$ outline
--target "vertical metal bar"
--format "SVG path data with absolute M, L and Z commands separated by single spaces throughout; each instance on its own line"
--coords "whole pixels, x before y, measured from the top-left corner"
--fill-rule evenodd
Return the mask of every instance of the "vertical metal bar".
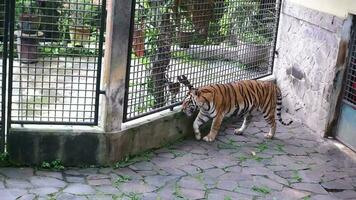
M 8 63 L 9 68 L 8 73 L 8 88 L 7 103 L 8 101 L 7 108 L 7 123 L 6 121 L 7 133 L 8 133 L 11 127 L 11 123 L 12 99 L 12 91 L 13 71 L 13 60 L 14 54 L 13 56 L 14 44 L 14 37 L 15 17 L 15 11 L 16 1 L 10 0 L 9 1 L 11 2 L 9 12 L 10 17 L 9 18 L 10 25 L 9 28 L 9 55 L 8 60 L 9 58 L 9 65 Z
M 8 48 L 9 23 L 10 7 L 10 0 L 6 0 L 5 3 L 5 17 L 3 33 L 0 33 L 0 35 L 3 34 L 3 47 L 2 76 L 2 88 L 1 117 L 1 131 L 0 135 L 1 139 L 0 144 L 0 152 L 4 152 L 5 150 L 6 127 L 6 93 L 7 87 L 6 89 L 7 83 L 6 85 L 7 75 L 7 68 Z
M 128 43 L 128 47 L 127 64 L 126 68 L 125 85 L 124 103 L 123 106 L 124 106 L 123 111 L 123 122 L 126 122 L 127 120 L 127 116 L 128 112 L 127 111 L 128 107 L 128 103 L 129 85 L 131 63 L 132 45 L 133 35 L 134 27 L 135 9 L 136 0 L 132 0 L 131 11 L 130 25 L 130 29 Z
M 274 38 L 273 51 L 271 67 L 271 74 L 273 74 L 274 66 L 275 57 L 276 51 L 277 42 L 279 27 L 280 16 L 281 14 L 282 0 L 278 0 L 278 10 L 276 14 L 277 15 L 275 33 Z
M 105 23 L 106 25 L 106 0 L 102 0 L 102 4 L 100 24 L 100 28 L 99 45 L 99 51 L 97 67 L 96 87 L 95 106 L 95 111 L 94 109 L 95 114 L 94 119 L 94 125 L 98 125 L 99 112 L 99 108 L 101 88 L 101 75 L 102 65 L 103 49 L 104 37 L 104 33 L 106 28 Z

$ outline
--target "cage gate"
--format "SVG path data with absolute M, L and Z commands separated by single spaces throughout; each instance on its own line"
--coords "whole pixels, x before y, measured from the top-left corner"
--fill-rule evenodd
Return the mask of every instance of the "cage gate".
M 47 124 L 70 125 L 98 125 L 100 87 L 101 65 L 104 53 L 104 42 L 106 18 L 106 0 L 66 0 L 62 1 L 24 0 L 0 0 L 0 40 L 1 58 L 0 63 L 1 83 L 1 141 L 0 150 L 4 151 L 5 141 L 5 126 L 9 128 L 11 124 Z
M 272 74 L 281 3 L 279 0 L 156 0 L 133 0 L 134 11 L 131 15 L 131 34 L 128 56 L 128 61 L 126 81 L 126 91 L 124 105 L 124 121 L 129 121 L 156 112 L 176 106 L 181 102 L 186 93 L 186 88 L 182 88 L 176 79 L 177 75 L 186 75 L 192 84 L 197 87 L 213 83 L 223 83 L 245 79 L 256 79 Z

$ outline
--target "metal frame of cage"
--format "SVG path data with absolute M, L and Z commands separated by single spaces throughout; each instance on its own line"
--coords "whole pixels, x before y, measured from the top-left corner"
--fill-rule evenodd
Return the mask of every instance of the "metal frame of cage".
M 124 122 L 132 120 L 164 110 L 169 109 L 174 109 L 172 108 L 180 104 L 182 99 L 185 95 L 186 90 L 180 91 L 178 95 L 178 100 L 174 102 L 169 102 L 166 98 L 163 105 L 160 105 L 154 108 L 144 109 L 138 112 L 132 109 L 133 104 L 139 104 L 137 99 L 146 96 L 142 95 L 137 98 L 132 96 L 142 92 L 143 89 L 129 90 L 132 84 L 131 82 L 136 79 L 143 79 L 147 78 L 147 75 L 142 75 L 144 70 L 138 70 L 137 66 L 143 66 L 134 62 L 139 59 L 141 59 L 136 57 L 135 52 L 137 55 L 137 40 L 140 40 L 135 29 L 139 29 L 142 24 L 147 25 L 147 23 L 160 23 L 153 20 L 139 23 L 137 16 L 142 10 L 138 9 L 138 5 L 144 1 L 142 0 L 132 0 L 131 25 L 129 41 L 129 52 L 128 52 L 125 88 L 124 107 L 123 120 Z M 272 10 L 273 18 L 258 19 L 266 21 L 272 20 L 273 28 L 272 26 L 272 31 L 265 33 L 271 37 L 271 54 L 267 56 L 268 58 L 268 66 L 269 70 L 262 74 L 254 73 L 254 69 L 256 72 L 256 65 L 249 68 L 253 71 L 249 74 L 243 74 L 241 72 L 233 72 L 237 74 L 240 74 L 238 78 L 230 78 L 229 81 L 234 81 L 242 79 L 256 79 L 265 77 L 273 74 L 274 55 L 276 48 L 278 29 L 281 7 L 281 0 L 260 0 L 265 3 L 259 5 L 260 13 L 252 17 L 261 17 L 260 14 L 268 12 Z M 211 78 L 204 81 L 201 77 L 194 77 L 197 73 L 193 71 L 188 71 L 188 75 L 194 76 L 193 81 L 193 85 L 201 86 L 213 83 L 220 82 L 222 80 Z M 173 75 L 184 75 L 175 72 L 178 72 L 181 65 L 184 71 L 188 68 L 185 66 L 191 64 L 188 62 L 182 62 L 174 65 L 178 65 L 178 71 L 176 67 Z M 246 50 L 238 47 L 230 54 L 235 55 L 239 53 L 247 55 L 249 54 L 259 52 L 246 52 Z M 219 48 L 215 50 L 209 47 L 206 54 L 211 55 L 211 52 L 218 52 L 218 54 L 224 54 L 223 48 Z M 212 1 L 195 1 L 199 4 L 204 4 L 204 11 L 211 10 L 206 4 Z M 228 2 L 236 3 L 246 3 L 253 1 L 249 1 L 233 0 Z M 229 70 L 220 70 L 221 76 L 225 76 L 229 74 Z M 196 12 L 196 19 L 201 19 L 204 15 L 201 15 L 193 9 L 192 13 Z M 168 22 L 167 25 L 155 27 L 158 29 L 171 28 Z M 173 51 L 169 50 L 171 55 L 172 54 L 180 51 L 173 47 Z M 220 4 L 217 10 L 224 10 L 227 8 Z M 162 9 L 162 5 L 156 5 L 151 8 L 158 9 Z M 146 41 L 145 41 L 143 45 L 144 46 L 151 43 Z M 170 22 L 176 20 L 176 19 L 169 17 Z M 167 93 L 167 86 L 164 86 L 165 94 Z M 172 31 L 176 35 L 178 31 L 176 29 Z M 155 56 L 159 56 L 160 52 L 152 55 Z M 198 50 L 197 54 L 202 54 L 202 52 Z M 177 45 L 176 41 L 171 44 L 173 45 Z M 173 66 L 169 62 L 168 67 Z M 173 15 L 180 14 L 172 12 Z M 194 18 L 193 13 L 190 18 Z M 197 26 L 199 26 L 199 20 L 197 22 Z M 174 40 L 178 37 L 173 36 Z M 243 31 L 239 34 L 245 34 Z M 163 1 L 154 1 L 157 2 L 165 2 Z M 215 0 L 215 2 L 219 2 L 219 0 Z M 187 5 L 193 7 L 195 5 Z M 229 54 L 229 52 L 225 52 L 225 54 Z M 200 66 L 204 66 L 204 64 L 200 64 Z M 148 90 L 145 87 L 143 90 Z M 153 18 L 156 19 L 157 15 Z M 153 60 L 149 63 L 152 64 Z M 216 12 L 216 9 L 212 10 Z M 136 44 L 132 44 L 136 41 Z M 202 74 L 202 71 L 198 72 Z M 132 77 L 136 75 L 133 79 Z M 194 83 L 195 81 L 199 83 Z M 222 81 L 225 82 L 228 80 Z M 165 20 L 161 20 L 161 22 Z

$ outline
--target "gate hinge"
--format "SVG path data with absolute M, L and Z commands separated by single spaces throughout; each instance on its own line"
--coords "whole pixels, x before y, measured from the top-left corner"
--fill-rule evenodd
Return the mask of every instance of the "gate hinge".
M 105 90 L 101 90 L 100 89 L 99 94 L 106 95 L 106 91 Z

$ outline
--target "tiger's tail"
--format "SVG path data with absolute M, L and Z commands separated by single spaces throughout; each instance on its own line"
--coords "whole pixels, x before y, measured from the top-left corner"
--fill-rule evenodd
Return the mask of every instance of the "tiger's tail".
M 280 123 L 286 126 L 288 126 L 294 122 L 291 119 L 288 123 L 284 122 L 281 116 L 282 104 L 282 97 L 280 89 L 278 87 L 277 92 L 277 116 Z

